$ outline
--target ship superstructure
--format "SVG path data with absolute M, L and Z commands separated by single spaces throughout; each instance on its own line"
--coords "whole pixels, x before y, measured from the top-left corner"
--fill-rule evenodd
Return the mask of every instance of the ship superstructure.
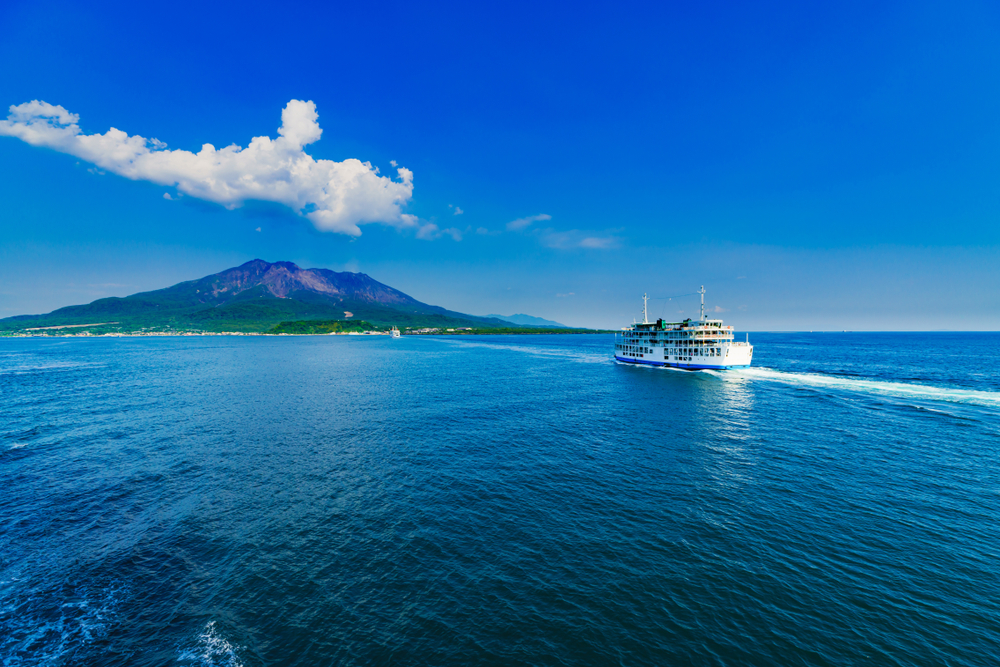
M 687 319 L 681 322 L 648 321 L 647 307 L 648 295 L 643 295 L 643 322 L 624 328 L 620 334 L 616 334 L 615 349 L 615 358 L 622 362 L 689 369 L 726 369 L 750 367 L 754 347 L 747 341 L 735 341 L 733 327 L 724 325 L 722 320 L 706 320 L 704 312 L 704 286 L 699 293 L 701 297 L 701 316 L 699 320 Z

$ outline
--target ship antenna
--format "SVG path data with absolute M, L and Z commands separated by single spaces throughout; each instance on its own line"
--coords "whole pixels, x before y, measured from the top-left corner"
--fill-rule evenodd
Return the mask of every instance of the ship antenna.
M 704 306 L 704 298 L 705 290 L 704 286 L 701 286 L 700 295 L 701 293 L 701 321 L 705 321 Z
M 645 292 L 643 298 L 644 302 L 644 306 L 643 310 L 644 318 L 644 324 L 648 324 L 647 305 L 648 297 L 646 293 Z

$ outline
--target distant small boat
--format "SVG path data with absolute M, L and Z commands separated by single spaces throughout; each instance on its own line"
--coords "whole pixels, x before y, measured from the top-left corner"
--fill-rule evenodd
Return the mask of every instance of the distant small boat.
M 401 334 L 397 327 L 393 326 L 391 330 L 391 337 L 394 338 L 398 338 L 402 335 Z

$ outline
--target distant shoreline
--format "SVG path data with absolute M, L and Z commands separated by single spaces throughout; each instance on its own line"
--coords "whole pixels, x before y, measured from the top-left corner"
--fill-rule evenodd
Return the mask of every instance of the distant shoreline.
M 289 333 L 251 332 L 144 332 L 91 334 L 86 332 L 71 334 L 24 333 L 23 330 L 15 332 L 0 332 L 0 339 L 27 338 L 41 339 L 56 338 L 127 338 L 152 337 L 240 336 L 298 337 L 303 336 L 389 336 L 386 332 Z M 443 336 L 498 335 L 508 336 L 521 335 L 531 335 L 615 334 L 616 330 L 585 329 L 577 330 L 549 330 L 541 328 L 533 331 L 492 331 L 488 330 L 423 333 L 402 333 L 403 337 L 414 336 Z M 753 335 L 764 334 L 950 334 L 996 334 L 1000 331 L 985 330 L 886 331 L 880 330 L 872 331 L 864 330 L 800 331 L 796 330 L 782 331 L 769 330 L 740 332 Z M 45 330 L 66 328 L 70 327 L 52 327 Z
M 0 333 L 0 338 L 34 338 L 39 339 L 62 338 L 124 338 L 157 337 L 250 336 L 285 337 L 293 337 L 312 336 L 317 337 L 340 336 L 390 336 L 389 332 L 344 332 L 322 333 L 282 333 L 260 332 L 169 332 L 154 332 L 106 333 L 94 334 L 86 332 L 69 334 L 25 333 Z M 611 330 L 549 330 L 542 329 L 535 331 L 463 331 L 420 333 L 403 333 L 401 337 L 456 336 L 483 335 L 546 335 L 610 334 L 615 332 Z M 50 329 L 60 329 L 64 327 L 53 327 Z

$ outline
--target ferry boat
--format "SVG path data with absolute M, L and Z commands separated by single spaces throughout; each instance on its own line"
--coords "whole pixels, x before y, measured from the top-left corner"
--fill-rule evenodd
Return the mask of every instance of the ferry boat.
M 723 325 L 723 320 L 709 320 L 704 317 L 704 286 L 700 289 L 701 301 L 701 315 L 698 321 L 687 319 L 681 322 L 648 321 L 647 308 L 648 295 L 643 294 L 643 322 L 624 328 L 620 334 L 616 334 L 615 347 L 615 359 L 622 362 L 695 370 L 700 369 L 725 369 L 750 367 L 754 347 L 749 342 L 735 341 L 733 327 Z
M 402 335 L 401 334 L 398 328 L 394 326 L 393 326 L 391 330 L 391 337 L 394 338 L 398 338 Z

